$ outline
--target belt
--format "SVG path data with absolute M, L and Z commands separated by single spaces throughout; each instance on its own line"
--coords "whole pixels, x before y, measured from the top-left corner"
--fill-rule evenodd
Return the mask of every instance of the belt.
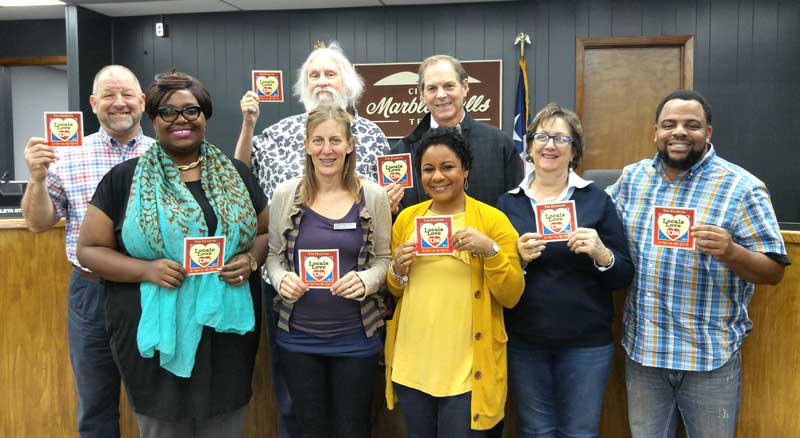
M 81 275 L 93 281 L 99 282 L 103 280 L 102 279 L 94 274 L 79 267 L 72 265 L 74 266 L 74 270 L 80 274 Z

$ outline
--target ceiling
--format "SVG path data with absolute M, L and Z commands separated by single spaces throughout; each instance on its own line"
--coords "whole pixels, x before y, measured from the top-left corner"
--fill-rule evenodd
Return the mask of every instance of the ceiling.
M 488 2 L 508 0 L 344 0 L 120 0 L 116 1 L 100 0 L 61 0 L 67 3 L 74 4 L 93 10 L 102 14 L 115 17 L 149 15 L 161 15 L 190 13 L 271 10 L 370 7 L 409 5 Z M 38 6 L 36 7 L 0 7 L 0 20 L 64 19 L 64 6 Z

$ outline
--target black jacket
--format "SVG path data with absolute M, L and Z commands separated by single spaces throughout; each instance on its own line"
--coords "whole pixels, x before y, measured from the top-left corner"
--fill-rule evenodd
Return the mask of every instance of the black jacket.
M 503 193 L 518 185 L 523 177 L 523 164 L 511 139 L 499 129 L 473 119 L 466 113 L 461 125 L 462 133 L 472 153 L 473 162 L 469 177 L 468 195 L 494 207 L 498 197 Z M 398 141 L 391 149 L 391 154 L 411 153 L 413 164 L 419 149 L 419 142 L 424 133 L 430 129 L 431 116 L 428 112 L 411 134 Z M 420 170 L 414 164 L 414 188 L 406 189 L 401 206 L 409 206 L 428 199 L 421 185 Z

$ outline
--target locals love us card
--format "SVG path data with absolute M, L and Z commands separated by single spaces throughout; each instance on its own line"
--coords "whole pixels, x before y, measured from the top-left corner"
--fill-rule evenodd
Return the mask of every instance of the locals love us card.
M 339 253 L 338 249 L 326 249 L 322 250 L 298 250 L 299 257 L 300 277 L 303 282 L 311 288 L 330 288 L 339 278 Z
M 424 216 L 415 218 L 416 246 L 416 254 L 421 256 L 426 255 L 454 254 L 454 249 L 452 239 L 453 220 L 452 216 Z
M 377 157 L 378 177 L 379 184 L 383 187 L 395 183 L 404 188 L 414 187 L 410 152 L 403 154 L 386 155 Z
M 283 102 L 282 81 L 282 71 L 260 70 L 252 70 L 252 90 L 257 96 L 258 102 Z
M 196 275 L 219 271 L 224 263 L 225 236 L 216 236 L 214 237 L 202 237 L 194 238 L 188 237 L 184 239 L 184 265 L 187 275 Z
M 653 229 L 653 245 L 657 246 L 694 250 L 694 238 L 691 234 L 690 230 L 695 224 L 695 210 L 691 208 L 673 208 L 657 206 L 653 208 L 653 216 L 654 220 Z
M 82 112 L 44 112 L 45 128 L 45 135 L 49 146 L 81 146 L 83 143 L 83 123 Z
M 535 210 L 537 226 L 537 232 L 542 235 L 542 240 L 549 241 L 565 241 L 569 239 L 569 234 L 575 231 L 577 227 L 576 220 L 576 210 L 574 201 L 567 201 L 567 202 L 543 204 L 537 204 Z

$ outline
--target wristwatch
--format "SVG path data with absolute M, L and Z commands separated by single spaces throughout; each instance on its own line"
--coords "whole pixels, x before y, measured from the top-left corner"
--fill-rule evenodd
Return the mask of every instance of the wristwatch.
M 249 262 L 249 267 L 251 271 L 251 272 L 255 272 L 258 268 L 258 264 L 256 259 L 251 253 L 247 252 L 244 253 L 249 257 L 250 261 Z
M 492 242 L 491 249 L 488 253 L 484 254 L 484 257 L 492 257 L 497 254 L 500 250 L 499 246 L 496 242 Z

